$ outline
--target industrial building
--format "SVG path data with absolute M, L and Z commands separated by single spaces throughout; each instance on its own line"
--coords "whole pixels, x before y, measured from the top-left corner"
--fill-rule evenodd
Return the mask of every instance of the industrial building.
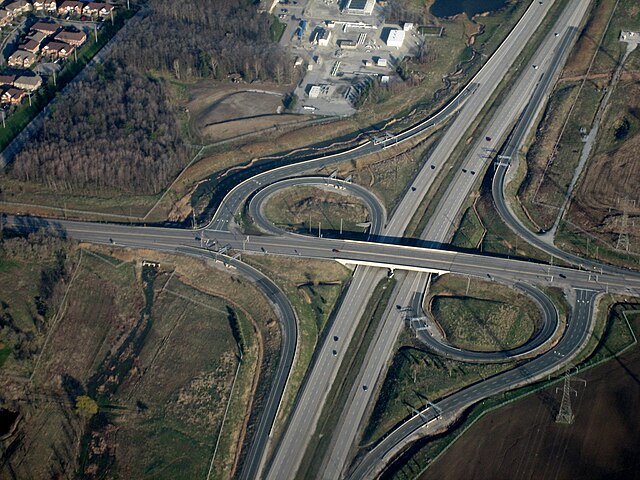
M 392 47 L 398 48 L 402 47 L 405 37 L 405 31 L 396 29 L 389 29 L 386 41 L 387 46 Z
M 316 41 L 319 46 L 328 46 L 331 36 L 331 32 L 328 30 L 322 30 L 318 32 L 316 37 Z
M 358 15 L 372 15 L 375 5 L 375 0 L 346 0 L 345 5 L 343 9 L 343 14 Z

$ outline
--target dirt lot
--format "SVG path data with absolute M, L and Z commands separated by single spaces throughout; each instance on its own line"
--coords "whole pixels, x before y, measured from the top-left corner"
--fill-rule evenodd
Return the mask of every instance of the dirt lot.
M 190 117 L 189 123 L 192 129 L 201 137 L 207 141 L 212 142 L 228 139 L 280 125 L 297 122 L 304 118 L 296 115 L 280 114 L 284 109 L 283 101 L 287 93 L 291 88 L 287 86 L 268 84 L 249 85 L 241 84 L 212 85 L 210 81 L 186 87 L 188 98 L 184 106 Z
M 628 353 L 580 376 L 588 381 L 586 388 L 576 383 L 578 395 L 573 404 L 576 421 L 572 426 L 558 424 L 554 421 L 560 398 L 554 387 L 487 415 L 477 423 L 427 470 L 421 479 L 532 479 L 640 479 L 640 418 L 637 414 L 637 406 L 640 401 L 640 350 L 637 346 Z

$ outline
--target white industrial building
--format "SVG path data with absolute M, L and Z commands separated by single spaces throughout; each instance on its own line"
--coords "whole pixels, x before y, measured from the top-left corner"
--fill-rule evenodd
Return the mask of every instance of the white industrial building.
M 405 37 L 405 31 L 396 29 L 391 29 L 388 33 L 386 41 L 387 46 L 399 48 L 402 47 Z
M 347 14 L 356 15 L 372 15 L 375 5 L 375 0 L 346 0 L 346 3 L 343 9 L 343 13 Z
M 317 34 L 316 39 L 318 45 L 321 46 L 328 46 L 331 36 L 331 32 L 328 30 L 323 30 Z

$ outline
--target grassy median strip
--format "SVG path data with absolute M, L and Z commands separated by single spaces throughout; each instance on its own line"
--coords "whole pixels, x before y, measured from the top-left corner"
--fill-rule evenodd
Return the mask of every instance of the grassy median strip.
M 331 444 L 332 436 L 340 417 L 340 413 L 347 402 L 348 396 L 359 372 L 362 363 L 383 315 L 395 284 L 395 279 L 383 279 L 377 285 L 370 299 L 343 360 L 336 379 L 332 387 L 314 433 L 297 474 L 297 478 L 314 478 L 314 473 L 318 472 Z
M 510 87 L 521 72 L 523 66 L 529 62 L 545 37 L 550 31 L 559 16 L 564 5 L 560 2 L 552 6 L 548 14 L 506 74 L 470 127 L 465 141 L 460 141 L 448 159 L 449 168 L 441 170 L 429 191 L 420 204 L 405 231 L 405 237 L 419 237 L 445 194 L 448 187 L 452 182 L 457 172 L 474 145 L 474 140 L 480 137 L 488 121 L 494 116 L 502 102 L 510 92 Z M 450 221 L 458 222 L 458 216 Z

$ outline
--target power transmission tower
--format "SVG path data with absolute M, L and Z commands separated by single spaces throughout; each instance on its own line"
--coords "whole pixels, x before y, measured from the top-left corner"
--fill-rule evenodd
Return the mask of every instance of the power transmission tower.
M 556 423 L 572 424 L 575 418 L 572 410 L 571 401 L 571 395 L 573 392 L 577 397 L 577 390 L 571 387 L 571 380 L 569 371 L 565 371 L 564 384 L 562 390 L 563 392 L 560 409 L 556 418 Z M 586 381 L 581 379 L 576 380 L 582 381 L 586 386 Z M 556 388 L 556 393 L 560 388 Z

